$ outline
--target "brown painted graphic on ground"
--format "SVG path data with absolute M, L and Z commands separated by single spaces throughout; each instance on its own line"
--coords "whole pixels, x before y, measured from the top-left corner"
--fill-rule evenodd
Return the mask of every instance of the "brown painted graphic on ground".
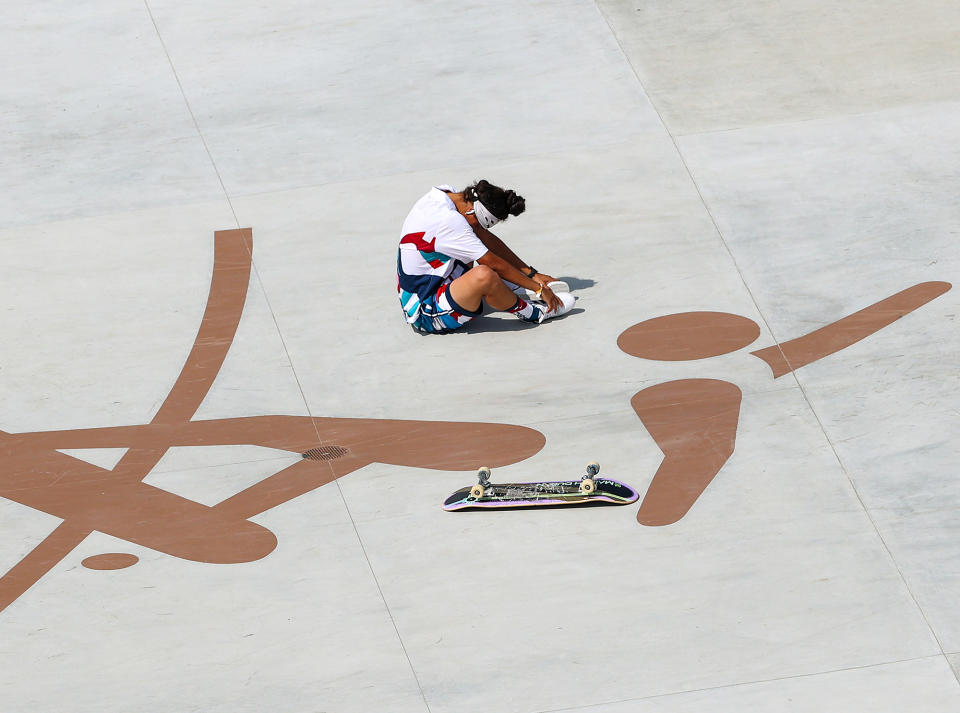
M 751 352 L 771 366 L 775 379 L 854 344 L 938 297 L 951 289 L 951 284 L 944 282 L 928 282 L 918 284 L 809 334 L 784 343 Z
M 686 379 L 660 384 L 640 391 L 631 399 L 631 404 L 645 426 L 665 455 L 638 512 L 638 520 L 645 525 L 663 525 L 675 522 L 682 518 L 733 453 L 741 403 L 741 390 L 735 385 L 725 381 L 705 379 Z
M 624 331 L 618 338 L 618 346 L 628 354 L 651 360 L 670 361 L 696 360 L 733 352 L 754 342 L 760 335 L 760 328 L 756 323 L 747 318 L 727 313 L 711 312 L 690 312 L 663 316 L 644 321 Z
M 641 524 L 655 526 L 675 523 L 687 513 L 734 452 L 741 397 L 740 388 L 729 382 L 701 379 L 688 379 L 662 383 L 640 391 L 630 400 L 635 412 L 665 455 L 636 516 Z M 750 345 L 760 334 L 759 325 L 746 317 L 720 312 L 689 312 L 652 318 L 626 329 L 618 339 L 618 346 L 628 354 L 651 360 L 695 360 L 728 353 Z M 750 353 L 769 364 L 775 379 L 835 353 L 871 335 L 950 290 L 950 282 L 924 282 L 911 287 L 807 335 Z
M 310 417 L 275 415 L 196 421 L 191 420 L 209 391 L 230 349 L 242 314 L 252 263 L 252 230 L 216 231 L 214 269 L 207 304 L 198 334 L 178 379 L 151 422 L 143 425 L 26 433 L 0 433 L 0 496 L 62 519 L 61 525 L 0 578 L 0 612 L 7 608 L 95 530 L 182 559 L 211 563 L 250 562 L 268 555 L 278 545 L 275 533 L 248 519 L 367 465 L 381 463 L 445 470 L 472 470 L 479 462 L 501 467 L 529 458 L 545 445 L 543 434 L 530 428 L 505 424 Z M 258 445 L 304 455 L 300 461 L 211 507 L 142 482 L 172 446 Z M 129 449 L 111 471 L 59 452 L 58 449 L 121 448 Z M 125 568 L 138 560 L 133 554 L 105 553 L 84 559 L 84 567 L 103 570 Z
M 139 560 L 137 556 L 125 553 L 106 553 L 85 558 L 81 564 L 88 569 L 103 570 L 109 570 L 122 569 L 136 564 Z

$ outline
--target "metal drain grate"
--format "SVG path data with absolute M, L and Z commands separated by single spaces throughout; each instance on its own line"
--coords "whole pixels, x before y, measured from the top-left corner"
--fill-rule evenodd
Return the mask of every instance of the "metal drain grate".
M 301 458 L 313 460 L 328 461 L 337 459 L 342 457 L 349 453 L 348 449 L 340 446 L 332 445 L 334 446 L 323 446 L 309 450 L 303 453 Z

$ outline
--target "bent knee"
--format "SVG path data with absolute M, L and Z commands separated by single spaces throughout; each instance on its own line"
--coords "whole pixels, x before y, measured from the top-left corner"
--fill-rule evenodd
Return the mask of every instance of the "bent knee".
M 487 288 L 491 288 L 498 284 L 501 280 L 497 272 L 487 266 L 479 265 L 471 269 L 468 274 L 477 284 Z

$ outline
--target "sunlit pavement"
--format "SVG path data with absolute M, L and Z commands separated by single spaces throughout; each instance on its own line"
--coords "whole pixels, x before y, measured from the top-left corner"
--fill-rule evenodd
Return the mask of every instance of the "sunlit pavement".
M 868 3 L 534 2 L 126 2 L 48 0 L 0 7 L 0 56 L 4 69 L 0 235 L 0 709 L 5 713 L 256 712 L 611 713 L 788 712 L 953 713 L 960 709 L 960 439 L 960 333 L 956 320 L 960 279 L 960 4 L 943 0 Z M 485 178 L 525 195 L 528 210 L 495 230 L 527 262 L 570 283 L 578 308 L 537 328 L 495 313 L 450 336 L 419 336 L 404 324 L 395 290 L 396 246 L 405 212 L 430 186 Z M 642 503 L 619 507 L 445 513 L 442 501 L 490 464 L 495 482 L 578 478 L 590 460 L 639 491 Z

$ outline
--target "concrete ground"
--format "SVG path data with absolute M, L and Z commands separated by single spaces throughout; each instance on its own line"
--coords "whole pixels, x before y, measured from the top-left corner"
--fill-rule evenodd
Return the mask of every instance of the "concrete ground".
M 637 357 L 617 347 L 619 335 L 638 322 L 690 312 L 728 312 L 760 326 L 753 350 L 791 342 L 916 285 L 960 281 L 960 5 L 951 0 L 742 2 L 586 0 L 458 2 L 16 0 L 1 5 L 0 395 L 0 708 L 4 713 L 426 711 L 435 713 L 954 712 L 960 709 L 960 446 L 959 289 L 947 290 L 899 314 L 877 307 L 864 339 L 821 348 L 814 362 L 779 377 L 746 349 L 681 360 Z M 453 335 L 420 337 L 404 325 L 394 289 L 396 246 L 405 212 L 432 185 L 484 179 L 519 190 L 529 208 L 497 231 L 526 261 L 569 282 L 579 300 L 575 313 L 532 329 L 494 314 Z M 641 506 L 447 513 L 439 505 L 503 444 L 470 425 L 439 461 L 422 426 L 378 420 L 502 423 L 541 433 L 546 445 L 505 459 L 493 480 L 576 478 L 591 459 L 645 496 L 657 472 L 692 447 L 716 454 L 711 440 L 657 440 L 630 401 L 655 386 L 703 379 L 729 382 L 743 394 L 717 475 L 679 520 L 659 527 L 637 521 Z M 317 447 L 355 444 L 306 469 L 286 424 L 315 430 Z M 216 230 L 253 252 L 251 272 L 214 254 Z M 267 542 L 269 552 L 217 561 L 204 547 L 227 546 Z M 212 275 L 240 276 L 209 301 Z M 243 315 L 217 322 L 222 297 Z M 203 435 L 194 421 L 223 426 L 223 437 Z M 168 419 L 174 394 L 195 399 Z

